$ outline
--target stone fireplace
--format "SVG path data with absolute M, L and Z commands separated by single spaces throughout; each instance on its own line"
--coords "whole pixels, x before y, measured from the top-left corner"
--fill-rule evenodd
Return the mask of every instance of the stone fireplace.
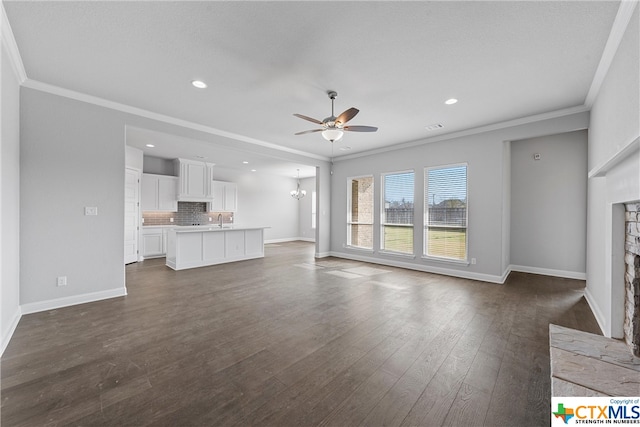
M 625 203 L 625 254 L 624 258 L 626 267 L 625 274 L 625 303 L 624 336 L 626 342 L 630 347 L 633 353 L 636 357 L 640 357 L 640 202 Z

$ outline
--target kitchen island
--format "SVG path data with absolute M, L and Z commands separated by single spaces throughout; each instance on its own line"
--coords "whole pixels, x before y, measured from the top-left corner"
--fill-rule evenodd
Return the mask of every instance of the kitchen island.
M 168 231 L 168 236 L 166 260 L 166 265 L 175 270 L 179 270 L 264 257 L 264 229 L 270 227 L 247 227 L 226 225 L 222 227 L 211 225 L 205 226 L 186 226 L 174 228 Z

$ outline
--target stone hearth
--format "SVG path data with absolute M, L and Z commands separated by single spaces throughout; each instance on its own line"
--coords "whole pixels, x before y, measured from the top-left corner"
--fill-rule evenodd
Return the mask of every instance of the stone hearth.
M 630 346 L 632 351 L 635 356 L 640 357 L 640 202 L 625 204 L 625 227 L 626 231 L 625 244 L 625 264 L 626 268 L 625 279 L 625 307 L 624 336 L 626 343 Z

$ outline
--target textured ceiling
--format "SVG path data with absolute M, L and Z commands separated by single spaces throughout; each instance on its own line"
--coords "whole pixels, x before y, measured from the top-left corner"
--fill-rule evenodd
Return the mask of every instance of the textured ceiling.
M 294 133 L 316 127 L 292 115 L 296 112 L 322 120 L 330 114 L 329 89 L 337 90 L 336 113 L 354 106 L 361 112 L 350 124 L 378 126 L 378 133 L 347 133 L 336 146 L 335 155 L 346 154 L 338 148 L 350 147 L 349 154 L 584 104 L 619 5 L 618 1 L 460 2 L 29 2 L 9 1 L 4 4 L 29 79 L 84 93 L 300 151 L 330 157 L 332 148 L 318 133 L 294 137 Z M 208 82 L 209 88 L 200 91 L 189 84 L 194 78 Z M 424 126 L 441 122 L 445 128 L 429 133 Z M 454 96 L 460 101 L 449 107 L 443 101 Z

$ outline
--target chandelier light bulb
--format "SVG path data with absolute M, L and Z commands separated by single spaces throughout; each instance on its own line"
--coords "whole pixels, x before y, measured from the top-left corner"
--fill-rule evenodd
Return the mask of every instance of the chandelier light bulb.
M 300 189 L 299 173 L 299 169 L 297 169 L 297 187 L 296 189 L 291 191 L 290 194 L 295 199 L 299 200 L 305 196 L 306 195 L 306 191 Z

